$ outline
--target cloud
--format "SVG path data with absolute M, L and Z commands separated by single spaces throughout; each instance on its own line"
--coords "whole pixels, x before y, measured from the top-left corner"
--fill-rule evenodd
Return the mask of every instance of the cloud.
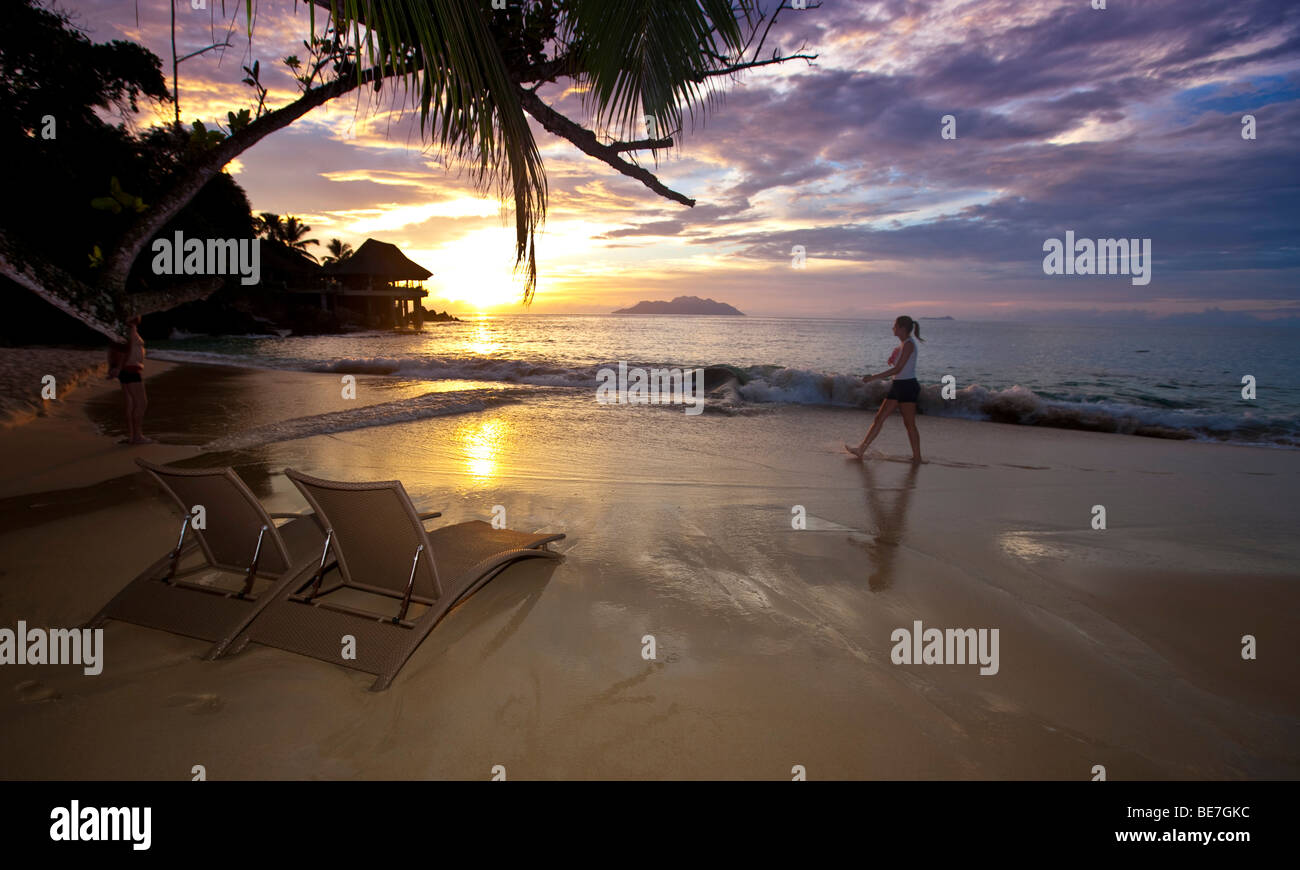
M 1300 246 L 1295 245 L 1300 116 L 1300 11 L 1291 0 L 1155 0 L 1094 10 L 1084 0 L 882 0 L 783 11 L 766 47 L 791 51 L 806 43 L 818 61 L 765 68 L 729 84 L 704 121 L 677 133 L 673 150 L 635 155 L 667 185 L 698 199 L 694 210 L 669 202 L 533 124 L 549 180 L 549 222 L 538 248 L 543 291 L 578 310 L 611 309 L 638 292 L 674 296 L 705 288 L 747 311 L 829 314 L 888 308 L 904 300 L 967 312 L 1031 305 L 1050 312 L 1099 304 L 1142 310 L 1255 304 L 1262 311 L 1300 298 Z M 429 251 L 450 251 L 461 239 L 499 230 L 504 263 L 513 260 L 513 230 L 445 156 L 425 143 L 400 90 L 387 90 L 321 108 L 242 155 L 238 176 L 258 210 L 315 215 L 335 234 L 401 233 Z M 234 47 L 183 64 L 180 93 L 186 117 L 220 118 L 250 102 L 241 67 L 258 57 L 275 106 L 294 98 L 296 85 L 276 59 L 300 50 L 308 20 L 302 6 L 261 4 L 251 49 L 242 34 L 244 9 L 180 15 L 179 51 L 195 51 L 231 30 Z M 1042 242 L 1068 229 L 1083 237 L 1151 237 L 1155 261 L 1153 284 L 1141 289 L 1121 279 L 1053 278 L 1041 273 Z M 168 6 L 164 0 L 140 0 L 138 29 L 133 6 L 110 0 L 79 0 L 77 13 L 96 39 L 139 37 L 164 59 L 170 56 Z M 573 118 L 585 120 L 581 93 L 564 81 L 538 93 Z M 787 267 L 793 245 L 806 246 L 811 268 L 797 276 Z M 1256 115 L 1257 139 L 1242 139 L 1241 114 Z M 940 137 L 942 116 L 956 118 L 957 139 Z

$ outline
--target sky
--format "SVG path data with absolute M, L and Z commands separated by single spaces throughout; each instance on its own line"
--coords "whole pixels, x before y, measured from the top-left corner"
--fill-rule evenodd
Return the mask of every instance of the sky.
M 748 314 L 840 317 L 953 316 L 964 319 L 1044 318 L 1078 320 L 1298 318 L 1300 310 L 1300 5 L 1290 0 L 1111 0 L 1095 10 L 1092 0 L 822 0 L 820 8 L 781 11 L 766 47 L 817 55 L 718 81 L 721 97 L 702 120 L 676 137 L 676 148 L 640 158 L 666 185 L 698 200 L 694 209 L 671 202 L 533 124 L 549 183 L 549 210 L 538 244 L 539 285 L 530 309 L 519 304 L 522 283 L 513 271 L 514 222 L 419 134 L 418 118 L 394 91 L 333 101 L 259 143 L 228 167 L 257 210 L 301 217 L 322 242 L 336 237 L 357 246 L 368 237 L 393 243 L 433 273 L 426 305 L 455 312 L 602 313 L 643 300 L 695 295 L 729 302 Z M 181 119 L 212 122 L 255 102 L 241 68 L 258 59 L 272 109 L 293 101 L 299 92 L 280 58 L 301 51 L 310 22 L 303 2 L 258 0 L 251 45 L 242 0 L 176 0 L 178 55 L 229 39 L 231 47 L 189 59 L 180 66 Z M 169 0 L 56 0 L 92 40 L 131 39 L 147 45 L 171 68 Z M 1044 243 L 1071 230 L 1078 239 L 1151 239 L 1151 280 L 1139 286 L 1127 275 L 1045 275 Z M 574 120 L 586 121 L 580 93 L 563 79 L 538 93 Z M 170 120 L 172 106 L 147 108 L 135 121 L 141 126 Z M 1255 139 L 1243 137 L 1244 115 L 1254 117 Z M 806 252 L 802 269 L 793 265 L 796 245 Z

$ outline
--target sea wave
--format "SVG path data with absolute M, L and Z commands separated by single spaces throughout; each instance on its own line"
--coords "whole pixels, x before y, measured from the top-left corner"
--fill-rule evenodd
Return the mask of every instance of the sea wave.
M 435 417 L 483 411 L 492 406 L 517 401 L 517 396 L 503 391 L 474 390 L 461 392 L 435 392 L 412 398 L 360 407 L 353 409 L 295 418 L 234 432 L 206 444 L 203 449 L 208 452 L 228 451 L 325 434 L 333 434 L 361 429 L 416 421 Z
M 291 330 L 280 329 L 273 333 L 230 334 L 219 336 L 223 340 L 258 340 L 283 338 L 291 334 Z M 214 337 L 210 334 L 189 332 L 178 327 L 173 327 L 167 339 L 169 341 L 186 341 L 193 340 L 212 341 Z
M 586 387 L 594 383 L 599 366 L 576 367 L 518 360 L 486 357 L 454 358 L 369 357 L 365 358 L 347 358 L 308 365 L 306 370 L 340 374 L 368 374 L 393 375 L 425 380 L 473 380 L 545 386 Z
M 1089 392 L 1077 392 L 1069 382 L 1037 390 L 1020 384 L 1002 388 L 972 384 L 951 391 L 952 398 L 944 399 L 942 384 L 924 384 L 917 404 L 923 414 L 1014 424 L 1160 437 L 1277 446 L 1300 447 L 1300 416 L 1266 414 L 1257 409 L 1227 410 L 1197 403 L 1192 393 L 1175 400 L 1130 385 L 1104 393 L 1095 382 Z M 167 351 L 160 358 L 339 374 L 382 375 L 419 380 L 455 380 L 593 390 L 601 368 L 617 368 L 617 361 L 585 365 L 491 357 L 361 357 L 322 361 L 276 359 L 218 353 Z M 889 388 L 888 380 L 864 384 L 860 376 L 775 366 L 737 366 L 721 364 L 705 366 L 706 413 L 743 413 L 774 405 L 800 405 L 874 409 L 882 402 Z M 628 368 L 690 368 L 667 363 L 628 361 Z
M 1300 445 L 1300 421 L 1294 416 L 1270 416 L 1251 409 L 1239 412 L 1218 411 L 1186 401 L 1172 402 L 1159 396 L 1104 399 L 1094 396 L 1073 399 L 1047 396 L 1021 385 L 998 389 L 976 384 L 949 391 L 952 397 L 945 400 L 943 384 L 923 385 L 917 406 L 923 414 L 1005 423 L 1188 440 L 1210 440 L 1295 447 Z M 799 404 L 875 408 L 884 400 L 890 386 L 886 380 L 866 384 L 857 376 L 784 368 L 768 369 L 739 380 L 738 395 L 747 402 Z

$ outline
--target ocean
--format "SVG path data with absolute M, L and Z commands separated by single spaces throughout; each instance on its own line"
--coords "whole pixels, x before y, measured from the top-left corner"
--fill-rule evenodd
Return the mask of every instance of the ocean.
M 455 381 L 477 386 L 529 385 L 543 389 L 519 392 L 525 401 L 595 390 L 597 369 L 624 361 L 630 366 L 704 367 L 709 370 L 710 402 L 706 412 L 757 413 L 780 404 L 875 409 L 888 383 L 862 384 L 861 374 L 883 370 L 896 343 L 888 321 L 807 318 L 524 314 L 475 316 L 462 323 L 427 324 L 422 335 L 370 332 L 338 336 L 286 337 L 177 336 L 149 345 L 150 358 L 345 374 L 380 374 L 413 381 Z M 1263 326 L 1086 326 L 922 319 L 918 378 L 923 386 L 921 413 L 1009 423 L 1290 448 L 1300 447 L 1300 381 L 1295 329 Z M 1255 399 L 1243 398 L 1245 376 L 1254 378 Z M 944 391 L 942 379 L 950 374 L 954 388 Z M 396 418 L 410 419 L 413 408 Z

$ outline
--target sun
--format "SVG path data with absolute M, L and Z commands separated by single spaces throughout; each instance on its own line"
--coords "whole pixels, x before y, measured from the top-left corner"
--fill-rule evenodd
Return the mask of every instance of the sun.
M 426 284 L 430 301 L 445 302 L 482 312 L 515 307 L 522 303 L 523 277 L 513 269 L 512 234 L 493 230 L 482 230 L 463 237 L 448 245 L 425 252 L 412 252 L 412 258 L 427 265 L 435 274 Z

